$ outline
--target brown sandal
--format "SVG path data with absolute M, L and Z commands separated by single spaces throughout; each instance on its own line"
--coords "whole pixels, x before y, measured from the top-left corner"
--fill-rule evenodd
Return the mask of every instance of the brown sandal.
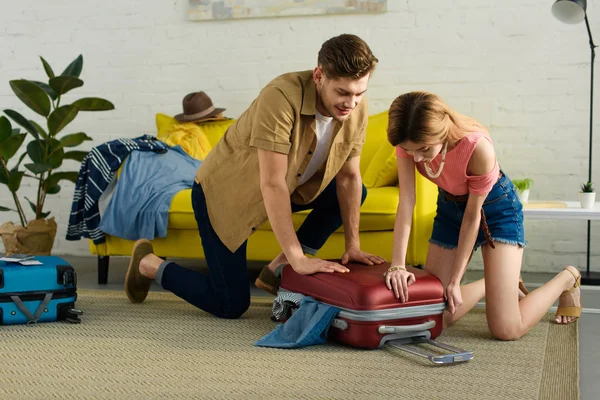
M 558 317 L 575 317 L 575 319 L 567 324 L 577 321 L 581 314 L 582 310 L 582 304 L 580 299 L 580 306 L 558 306 L 555 316 Z M 565 268 L 568 272 L 572 274 L 575 279 L 575 282 L 572 287 L 563 293 L 568 293 L 574 290 L 575 288 L 580 287 L 581 276 L 580 272 L 577 276 L 569 269 Z
M 522 276 L 519 277 L 519 282 L 518 287 L 519 289 L 525 296 L 529 294 L 529 292 L 524 283 Z

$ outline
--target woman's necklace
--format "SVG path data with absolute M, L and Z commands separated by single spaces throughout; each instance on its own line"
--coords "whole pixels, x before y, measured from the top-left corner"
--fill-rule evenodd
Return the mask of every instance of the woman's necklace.
M 445 162 L 445 158 L 447 150 L 448 142 L 446 141 L 443 148 L 441 153 L 442 155 L 440 164 L 437 172 L 433 173 L 429 165 L 428 161 L 424 163 L 425 170 L 427 174 L 430 178 L 434 179 L 439 177 L 443 169 Z

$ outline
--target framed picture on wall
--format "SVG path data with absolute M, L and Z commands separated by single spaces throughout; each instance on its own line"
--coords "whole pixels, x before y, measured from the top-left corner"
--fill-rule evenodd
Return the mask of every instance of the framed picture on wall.
M 194 21 L 257 18 L 334 14 L 369 13 L 379 13 L 387 11 L 387 0 L 189 0 L 189 19 Z

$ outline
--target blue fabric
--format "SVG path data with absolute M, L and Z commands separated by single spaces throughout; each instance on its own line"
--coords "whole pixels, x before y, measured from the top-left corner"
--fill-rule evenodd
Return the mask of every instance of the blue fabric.
M 487 196 L 482 206 L 490 232 L 492 241 L 525 247 L 527 243 L 524 236 L 524 231 L 522 206 L 512 182 L 508 176 L 502 170 L 502 175 Z M 439 189 L 437 204 L 437 211 L 434 221 L 430 242 L 445 248 L 453 249 L 458 247 L 460 229 L 466 208 L 467 202 L 459 202 L 446 199 L 444 190 Z M 484 232 L 480 228 L 474 248 L 474 250 L 486 243 Z
M 114 193 L 100 222 L 99 229 L 110 235 L 130 240 L 145 238 L 151 240 L 157 237 L 167 237 L 168 213 L 173 196 L 182 190 L 191 188 L 194 182 L 196 170 L 200 167 L 201 161 L 189 156 L 179 145 L 170 148 L 168 152 L 161 154 L 146 152 L 134 152 L 127 161 L 120 176 Z
M 135 150 L 139 152 L 166 152 L 168 146 L 149 135 L 145 135 L 131 139 L 119 139 L 104 143 L 93 148 L 83 159 L 75 186 L 72 205 L 66 235 L 66 240 L 79 240 L 83 237 L 92 239 L 95 244 L 105 243 L 105 235 L 98 228 L 100 217 L 98 201 L 126 157 Z
M 318 302 L 311 297 L 307 296 L 301 301 L 300 306 L 286 322 L 277 326 L 274 330 L 256 342 L 254 345 L 264 347 L 291 348 L 298 348 L 325 343 L 327 339 L 327 334 L 331 323 L 340 310 L 338 308 Z

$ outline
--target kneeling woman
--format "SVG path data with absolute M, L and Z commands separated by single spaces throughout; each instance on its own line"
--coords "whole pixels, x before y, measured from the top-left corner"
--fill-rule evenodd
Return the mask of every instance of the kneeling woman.
M 581 312 L 579 283 L 581 274 L 574 266 L 568 266 L 542 287 L 528 293 L 519 279 L 525 242 L 522 207 L 510 178 L 499 168 L 491 139 L 486 129 L 475 120 L 454 111 L 433 93 L 411 92 L 400 96 L 394 100 L 389 111 L 388 139 L 397 152 L 400 199 L 396 216 L 392 265 L 386 275 L 386 284 L 402 302 L 408 300 L 408 286 L 416 279 L 404 267 L 415 199 L 415 165 L 420 173 L 439 187 L 437 209 L 425 269 L 439 278 L 444 285 L 447 305 L 443 323 L 447 325 L 459 319 L 485 296 L 488 325 L 493 335 L 502 340 L 517 340 L 540 321 L 558 297 L 559 301 L 556 323 L 571 323 L 579 317 Z M 462 286 L 460 282 L 473 251 L 482 246 L 484 279 Z M 527 295 L 521 298 L 519 289 Z

